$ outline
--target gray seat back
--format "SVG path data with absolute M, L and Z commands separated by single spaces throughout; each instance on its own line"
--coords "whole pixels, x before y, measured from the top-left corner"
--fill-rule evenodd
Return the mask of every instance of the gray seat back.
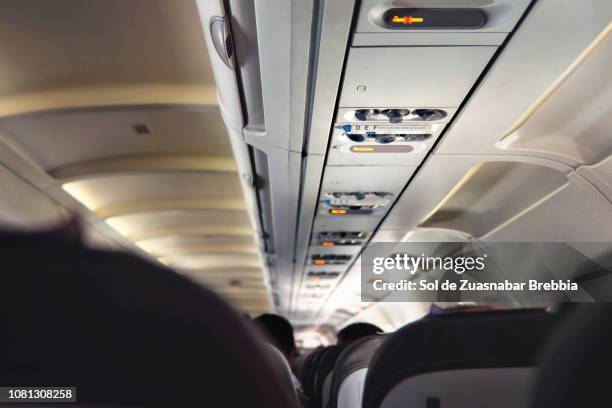
M 341 406 L 352 407 L 360 406 L 364 383 L 368 365 L 377 348 L 384 342 L 386 335 L 382 335 L 370 336 L 356 340 L 349 344 L 343 352 L 339 356 L 334 369 L 332 385 L 330 390 L 329 405 L 330 408 L 337 408 Z M 353 375 L 356 371 L 360 374 Z
M 389 336 L 373 356 L 367 374 L 363 400 L 363 408 L 423 407 L 428 408 L 458 408 L 482 406 L 509 407 L 524 405 L 526 396 L 531 392 L 529 385 L 536 369 L 536 360 L 540 348 L 547 339 L 553 327 L 555 316 L 542 310 L 507 310 L 509 311 L 465 312 L 429 316 L 401 328 Z
M 404 380 L 395 386 L 385 397 L 379 408 L 415 407 L 430 408 L 440 408 L 444 407 L 463 408 L 485 407 L 508 408 L 527 407 L 537 371 L 535 367 L 512 367 L 510 368 L 470 369 L 431 372 L 414 376 Z

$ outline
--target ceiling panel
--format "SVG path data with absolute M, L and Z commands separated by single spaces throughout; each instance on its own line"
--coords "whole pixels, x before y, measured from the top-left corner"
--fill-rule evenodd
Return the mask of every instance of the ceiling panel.
M 247 233 L 251 230 L 248 215 L 243 209 L 224 209 L 166 210 L 119 215 L 106 219 L 107 223 L 124 235 L 139 240 L 146 239 L 138 237 L 156 237 L 176 234 L 177 231 L 192 231 L 194 226 L 209 226 L 209 233 L 223 234 L 223 227 L 228 229 L 228 235 L 239 235 L 240 230 Z M 167 245 L 171 243 L 167 241 L 159 244 Z M 174 245 L 179 244 L 175 240 Z
M 159 259 L 162 263 L 170 267 L 183 270 L 197 269 L 195 270 L 222 268 L 240 267 L 255 268 L 260 266 L 260 260 L 257 254 L 238 254 L 229 252 L 227 253 L 209 253 L 182 255 L 180 254 L 172 254 Z
M 59 112 L 14 117 L 5 119 L 0 122 L 0 134 L 18 146 L 47 172 L 64 166 L 96 160 L 124 156 L 154 156 L 163 155 L 218 156 L 231 158 L 232 154 L 225 128 L 217 107 L 198 109 L 154 108 L 130 108 L 132 109 Z M 138 133 L 138 126 L 146 126 L 151 133 Z
M 177 235 L 163 236 L 155 238 L 150 238 L 137 241 L 136 244 L 147 252 L 160 256 L 176 251 L 181 252 L 189 250 L 203 250 L 207 248 L 213 251 L 218 251 L 222 248 L 232 248 L 238 252 L 246 252 L 250 253 L 256 251 L 256 247 L 253 235 L 245 230 L 244 233 L 232 235 L 222 232 L 214 232 L 209 235 Z
M 107 0 L 100 2 L 76 0 L 55 0 L 51 2 L 43 2 L 36 0 L 10 0 L 2 2 L 0 17 L 0 46 L 3 51 L 3 63 L 0 69 L 0 94 L 38 91 L 56 88 L 62 89 L 87 86 L 107 86 L 115 84 L 146 83 L 194 83 L 214 86 L 213 79 L 196 7 L 194 1 L 137 0 Z
M 243 202 L 240 184 L 237 175 L 229 173 L 192 172 L 165 172 L 157 174 L 138 174 L 118 175 L 98 177 L 66 183 L 63 188 L 77 198 L 90 209 L 99 213 L 107 209 L 127 203 L 143 203 L 137 207 L 139 211 L 145 210 L 149 205 L 154 209 L 160 206 L 167 208 L 181 208 L 184 203 L 192 203 L 196 207 L 206 207 L 211 199 L 215 201 L 210 205 L 217 209 L 220 204 L 226 208 L 236 207 L 241 208 L 238 204 Z M 124 212 L 133 212 L 127 205 Z M 125 208 L 118 208 L 117 212 L 122 213 Z

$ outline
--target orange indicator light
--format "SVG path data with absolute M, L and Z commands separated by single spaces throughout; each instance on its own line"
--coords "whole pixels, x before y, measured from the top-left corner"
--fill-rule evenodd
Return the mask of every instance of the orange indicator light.
M 332 209 L 331 208 L 330 213 L 335 215 L 346 214 L 347 211 L 344 209 Z
M 404 16 L 404 17 L 395 16 L 392 18 L 392 22 L 395 23 L 411 24 L 416 23 L 423 23 L 424 19 L 421 17 Z
M 326 247 L 329 247 L 334 246 L 334 242 L 326 242 L 328 241 L 322 243 L 322 245 Z
M 371 152 L 375 151 L 375 148 L 373 147 L 368 147 L 352 146 L 350 149 L 351 151 L 356 152 Z
M 315 265 L 325 265 L 326 263 L 327 262 L 323 259 L 315 259 L 314 262 Z

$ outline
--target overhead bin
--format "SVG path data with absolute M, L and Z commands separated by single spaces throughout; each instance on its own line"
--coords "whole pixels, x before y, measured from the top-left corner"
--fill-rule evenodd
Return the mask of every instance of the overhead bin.
M 572 173 L 571 167 L 549 160 L 517 156 L 481 156 L 435 155 L 430 158 L 427 166 L 416 176 L 383 223 L 380 229 L 410 231 L 417 227 L 456 230 L 474 237 L 482 237 L 559 192 L 567 189 L 570 182 L 567 175 Z M 602 199 L 590 194 L 581 198 L 588 201 Z M 565 205 L 558 201 L 559 208 L 556 212 L 560 215 Z M 558 223 L 567 221 L 560 217 Z M 573 210 L 567 214 L 577 214 Z
M 605 159 L 595 165 L 589 166 L 583 166 L 577 169 L 577 172 L 600 190 L 612 203 L 612 154 Z
M 489 232 L 554 191 L 564 186 L 567 182 L 566 174 L 550 168 L 529 163 L 489 161 L 472 166 L 439 203 L 418 226 L 428 228 L 442 228 L 466 232 L 469 236 L 479 237 Z M 517 191 L 521 192 L 518 196 Z
M 601 83 L 609 80 L 612 28 L 609 17 L 612 12 L 612 3 L 605 1 L 591 2 L 587 8 L 583 8 L 583 2 L 575 0 L 538 1 L 489 70 L 486 78 L 473 94 L 462 110 L 461 117 L 446 134 L 443 142 L 437 147 L 436 154 L 501 154 L 539 156 L 559 161 L 574 167 L 584 164 L 594 164 L 603 159 L 610 148 L 608 133 L 605 129 L 610 129 L 610 97 Z M 568 17 L 572 15 L 572 27 L 568 27 Z M 581 8 L 582 12 L 570 13 Z
M 382 106 L 402 108 L 407 106 L 424 107 L 438 106 L 457 107 L 466 95 L 486 66 L 498 47 L 480 46 L 478 47 L 396 47 L 350 48 L 340 102 L 340 107 L 377 107 Z
M 590 242 L 607 243 L 612 242 L 612 207 L 609 200 L 604 197 L 601 192 L 579 175 L 571 172 L 568 176 L 568 181 L 566 185 L 516 217 L 506 224 L 484 237 L 485 240 L 502 242 L 517 241 L 550 242 Z
M 497 143 L 497 147 L 515 152 L 526 152 L 559 157 L 563 160 L 569 160 L 580 164 L 593 165 L 603 160 L 612 154 L 612 140 L 609 129 L 612 129 L 612 93 L 601 85 L 608 82 L 610 77 L 610 63 L 612 59 L 612 24 L 603 30 L 577 58 L 515 123 Z
M 300 204 L 301 168 L 304 161 L 302 154 L 308 83 L 313 3 L 309 1 L 279 3 L 260 1 L 254 3 L 232 0 L 224 3 L 230 7 L 225 11 L 223 1 L 198 0 L 199 10 L 218 89 L 221 110 L 231 135 L 232 145 L 246 196 L 250 199 L 247 205 L 256 224 L 263 263 L 268 275 L 274 302 L 279 311 L 288 309 L 291 290 L 296 231 Z M 233 51 L 233 63 L 227 63 L 229 51 Z M 232 25 L 229 31 L 222 24 Z

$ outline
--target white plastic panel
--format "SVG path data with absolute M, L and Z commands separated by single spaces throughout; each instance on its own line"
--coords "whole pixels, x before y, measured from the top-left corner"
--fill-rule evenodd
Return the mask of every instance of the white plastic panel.
M 327 166 L 325 172 L 321 188 L 321 193 L 332 192 L 385 192 L 392 193 L 395 197 L 399 193 L 415 170 L 414 166 Z
M 461 231 L 472 236 L 479 237 L 511 218 L 520 212 L 567 184 L 567 179 L 565 173 L 546 167 L 527 163 L 490 161 L 472 166 L 436 207 L 419 225 L 426 228 L 443 228 Z
M 371 107 L 384 106 L 393 107 L 416 106 L 440 106 L 457 107 L 463 99 L 494 54 L 496 47 L 482 46 L 478 47 L 408 47 L 388 48 L 384 47 L 364 48 L 352 48 L 349 54 L 340 103 L 341 107 Z
M 264 224 L 263 231 L 268 234 L 267 242 L 269 246 L 264 256 L 264 262 L 268 267 L 271 282 L 273 282 L 274 289 L 279 295 L 278 310 L 285 310 L 289 308 L 290 296 L 291 292 L 294 250 L 299 190 L 300 184 L 301 154 L 263 145 L 256 145 L 256 158 L 259 168 L 258 175 L 262 180 L 259 201 L 260 213 Z
M 309 51 L 313 6 L 311 0 L 295 2 L 281 2 L 265 0 L 257 0 L 255 6 L 257 29 L 257 45 L 259 53 L 260 72 L 265 123 L 265 129 L 261 132 L 250 132 L 245 135 L 245 140 L 249 143 L 261 144 L 293 151 L 301 151 L 303 138 L 304 108 L 307 95 L 307 79 L 310 55 Z
M 455 31 L 450 33 L 423 31 L 419 32 L 401 33 L 390 31 L 388 32 L 366 33 L 354 33 L 352 46 L 357 47 L 386 46 L 459 46 L 467 45 L 474 46 L 498 46 L 502 44 L 508 34 L 504 32 L 459 32 Z
M 612 154 L 599 163 L 591 166 L 583 166 L 577 169 L 577 173 L 579 174 L 590 182 L 606 196 L 612 203 Z
M 459 189 L 469 176 L 470 170 L 479 164 L 490 161 L 505 161 L 522 162 L 549 167 L 564 174 L 570 172 L 571 168 L 555 162 L 512 156 L 473 156 L 433 155 L 428 161 L 426 165 L 417 175 L 399 199 L 381 227 L 384 230 L 399 230 L 406 233 L 422 223 L 434 211 L 445 202 L 454 189 Z
M 589 7 L 584 7 L 584 2 L 577 0 L 558 0 L 556 1 L 538 1 L 491 68 L 486 77 L 464 108 L 461 115 L 461 120 L 456 121 L 437 148 L 436 153 L 447 154 L 509 154 L 516 155 L 518 151 L 496 148 L 496 143 L 516 122 L 555 82 L 563 73 L 608 25 L 612 14 L 612 3 L 608 1 L 598 1 L 589 3 Z M 573 160 L 564 159 L 569 165 L 577 165 Z M 545 153 L 537 152 L 538 156 L 549 157 Z M 573 16 L 571 25 L 567 19 L 569 15 Z M 559 155 L 553 157 L 559 160 Z
M 371 243 L 379 242 L 400 242 L 405 235 L 404 231 L 398 230 L 382 230 L 380 228 L 372 238 Z
M 592 185 L 575 173 L 571 173 L 568 177 L 569 183 L 563 188 L 523 213 L 520 214 L 483 238 L 488 241 L 566 242 L 612 242 L 612 204 Z
M 610 78 L 610 65 L 612 61 L 612 26 L 586 49 L 581 55 L 548 92 L 532 105 L 526 114 L 521 117 L 498 144 L 500 148 L 518 152 L 541 154 L 551 156 L 557 156 L 583 164 L 595 164 L 612 153 L 612 141 L 608 129 L 612 129 L 612 87 L 608 86 Z
M 316 68 L 312 104 L 312 119 L 310 124 L 308 142 L 308 154 L 324 155 L 327 149 L 330 125 L 333 120 L 336 100 L 342 77 L 343 66 L 352 17 L 352 12 L 356 0 L 336 0 L 321 2 L 323 6 Z

